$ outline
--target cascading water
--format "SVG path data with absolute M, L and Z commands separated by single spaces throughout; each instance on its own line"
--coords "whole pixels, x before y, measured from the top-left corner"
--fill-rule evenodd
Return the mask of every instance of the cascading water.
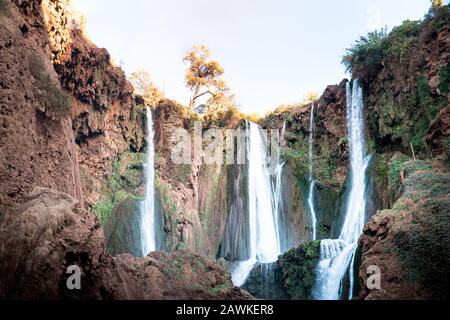
M 338 240 L 323 240 L 321 243 L 321 260 L 318 267 L 318 277 L 314 294 L 316 299 L 327 300 L 337 300 L 343 295 L 343 281 L 347 273 L 349 281 L 348 298 L 352 299 L 354 280 L 353 267 L 355 254 L 359 237 L 363 231 L 364 224 L 366 219 L 365 214 L 366 202 L 365 191 L 366 187 L 365 178 L 370 157 L 366 157 L 364 132 L 363 99 L 362 90 L 358 80 L 354 80 L 353 87 L 347 82 L 347 119 L 351 168 L 350 172 L 351 176 L 350 192 L 346 203 L 345 218 L 342 230 Z
M 308 176 L 309 184 L 308 203 L 309 211 L 311 216 L 312 234 L 312 240 L 317 240 L 317 234 L 316 230 L 317 226 L 317 220 L 315 208 L 314 203 L 314 197 L 315 181 L 313 175 L 313 155 L 314 133 L 314 115 L 315 107 L 312 103 L 310 113 L 310 122 L 309 145 L 308 156 L 309 174 L 309 178 Z
M 283 170 L 285 163 L 281 161 L 281 148 L 284 143 L 284 140 L 286 128 L 286 122 L 284 122 L 278 141 L 272 137 L 272 144 L 277 144 L 275 148 L 272 149 L 276 151 L 272 159 L 271 164 L 273 163 L 275 165 L 271 165 L 271 172 L 274 179 L 271 179 L 272 185 L 272 193 L 274 196 L 272 200 L 273 211 L 275 214 L 275 220 L 278 239 L 279 246 L 281 251 L 281 247 L 280 220 L 280 208 L 282 204 L 281 190 L 282 186 L 281 182 Z
M 154 166 L 154 157 L 155 153 L 154 148 L 154 135 L 152 113 L 151 109 L 148 106 L 146 111 L 147 119 L 147 161 L 145 165 L 146 182 L 145 199 L 142 204 L 141 221 L 141 241 L 142 255 L 145 256 L 149 253 L 156 250 L 156 230 L 155 226 L 156 222 L 155 216 L 154 177 L 155 173 Z
M 248 178 L 248 204 L 249 232 L 250 242 L 248 260 L 241 262 L 236 262 L 231 269 L 233 283 L 238 286 L 243 285 L 249 274 L 257 262 L 264 264 L 275 262 L 280 254 L 280 246 L 277 222 L 277 215 L 275 211 L 277 205 L 275 204 L 277 196 L 272 191 L 272 187 L 271 176 L 268 164 L 268 153 L 267 143 L 263 138 L 260 128 L 254 123 L 249 123 L 247 130 L 248 137 L 247 142 Z M 283 168 L 278 163 L 277 168 Z

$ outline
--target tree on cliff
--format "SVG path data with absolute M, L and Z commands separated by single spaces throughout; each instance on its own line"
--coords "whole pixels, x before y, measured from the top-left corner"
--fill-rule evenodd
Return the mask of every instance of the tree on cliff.
M 135 90 L 135 93 L 142 96 L 144 100 L 147 105 L 152 105 L 156 104 L 160 100 L 164 98 L 163 93 L 158 89 L 152 80 L 149 72 L 143 69 L 139 69 L 130 75 L 129 80 L 132 84 Z
M 304 96 L 302 103 L 303 104 L 307 104 L 318 100 L 320 97 L 319 93 L 312 91 L 308 91 Z
M 190 109 L 194 108 L 196 100 L 205 96 L 211 96 L 207 103 L 208 109 L 218 104 L 221 104 L 226 101 L 228 102 L 232 100 L 232 98 L 229 94 L 229 88 L 225 81 L 221 78 L 225 71 L 218 62 L 210 59 L 211 54 L 208 48 L 202 45 L 203 46 L 195 46 L 184 56 L 183 61 L 188 64 L 185 79 L 186 86 L 192 91 L 192 96 L 190 102 Z
M 443 1 L 441 0 L 430 0 L 431 3 L 433 7 L 438 7 L 443 5 Z

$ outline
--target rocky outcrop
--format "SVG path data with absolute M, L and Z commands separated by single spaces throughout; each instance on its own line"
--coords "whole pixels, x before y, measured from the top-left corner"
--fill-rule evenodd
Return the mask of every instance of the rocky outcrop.
M 70 44 L 64 53 L 53 63 L 63 88 L 74 97 L 71 109 L 71 115 L 77 148 L 77 153 L 83 177 L 83 188 L 87 204 L 94 205 L 102 200 L 102 188 L 106 183 L 112 170 L 112 164 L 120 155 L 126 152 L 142 152 L 144 144 L 145 113 L 140 101 L 133 96 L 133 87 L 127 80 L 123 71 L 118 67 L 113 65 L 109 53 L 104 49 L 98 48 L 85 38 L 81 30 L 74 28 L 70 28 Z
M 3 216 L 0 223 L 2 249 L 0 253 L 1 266 L 0 297 L 6 299 L 106 299 L 135 298 L 139 297 L 133 278 L 128 276 L 118 261 L 114 259 L 104 251 L 104 241 L 102 229 L 91 213 L 85 211 L 77 200 L 66 194 L 55 192 L 49 189 L 36 188 L 30 196 L 29 200 L 12 213 Z M 66 273 L 68 266 L 77 265 L 82 271 L 81 290 L 69 291 L 66 285 L 68 277 Z
M 279 257 L 278 261 L 270 265 L 257 264 L 250 274 L 243 288 L 249 292 L 257 298 L 280 300 L 309 300 L 313 299 L 313 291 L 316 279 L 316 271 L 320 256 L 320 241 L 304 242 L 299 247 L 291 249 Z
M 145 258 L 134 258 L 129 255 L 122 255 L 114 258 L 105 251 L 102 228 L 93 215 L 85 210 L 77 200 L 67 194 L 56 192 L 49 189 L 36 188 L 27 202 L 17 208 L 15 212 L 2 216 L 0 222 L 0 242 L 2 246 L 0 252 L 0 299 L 197 299 L 251 299 L 250 295 L 232 285 L 230 276 L 223 266 L 213 261 L 185 251 L 170 253 L 153 253 Z M 81 272 L 81 290 L 69 290 L 66 284 L 71 274 L 66 271 L 71 266 L 77 266 Z
M 83 198 L 79 170 L 79 162 L 72 129 L 72 122 L 69 111 L 71 103 L 70 97 L 62 90 L 50 61 L 51 51 L 47 31 L 39 1 L 3 1 L 0 16 L 0 139 L 0 174 L 1 180 L 9 183 L 2 183 L 0 187 L 0 213 L 7 211 L 14 205 L 22 203 L 24 198 L 37 186 L 51 187 L 69 194 L 81 200 Z
M 188 251 L 179 251 L 171 253 L 155 252 L 144 258 L 135 258 L 129 255 L 120 256 L 117 258 L 124 262 L 127 266 L 131 266 L 135 275 L 143 290 L 143 297 L 147 300 L 171 299 L 222 300 L 252 300 L 252 296 L 245 291 L 233 286 L 230 275 L 225 267 L 212 260 L 199 255 L 194 254 Z
M 314 152 L 315 156 L 313 169 L 315 178 L 325 185 L 330 187 L 337 188 L 341 187 L 348 173 L 348 154 L 346 116 L 346 86 L 347 80 L 343 80 L 339 85 L 331 85 L 326 88 L 320 99 L 314 102 L 315 109 L 314 126 Z M 285 158 L 300 161 L 302 165 L 302 169 L 307 172 L 308 141 L 310 130 L 310 120 L 311 104 L 296 106 L 285 109 L 277 110 L 266 117 L 262 120 L 262 126 L 268 128 L 282 128 L 284 121 L 286 124 L 286 144 L 284 153 Z
M 450 155 L 450 104 L 440 112 L 438 116 L 431 125 L 427 136 L 426 141 L 432 151 L 432 156 L 437 157 L 442 160 L 448 160 Z
M 90 207 L 102 200 L 102 190 L 109 177 L 113 162 L 121 153 L 142 151 L 144 143 L 144 110 L 138 107 L 140 101 L 132 95 L 133 89 L 120 68 L 113 66 L 107 50 L 98 48 L 86 39 L 70 12 L 70 0 L 6 1 L 2 14 L 1 57 L 0 66 L 4 69 L 1 74 L 2 140 L 1 175 L 10 182 L 1 193 L 1 205 L 5 208 L 19 201 L 37 186 L 47 186 L 66 192 L 85 201 Z
M 401 185 L 402 194 L 392 209 L 378 212 L 366 226 L 359 243 L 362 254 L 362 262 L 359 270 L 360 276 L 360 283 L 364 284 L 359 293 L 361 299 L 448 299 L 450 284 L 447 280 L 447 266 L 450 260 L 449 250 L 450 246 L 449 230 L 450 184 L 450 175 L 430 166 L 426 162 L 417 161 L 404 163 L 399 174 L 403 178 Z M 369 290 L 366 285 L 369 276 L 367 272 L 369 266 L 378 266 L 381 271 L 381 290 Z
M 205 132 L 213 124 L 193 113 L 186 108 L 171 101 L 167 100 L 156 105 L 154 121 L 155 125 L 155 147 L 157 158 L 155 166 L 157 171 L 156 184 L 159 206 L 164 218 L 164 230 L 166 234 L 165 248 L 170 251 L 182 248 L 188 248 L 200 254 L 213 258 L 220 256 L 221 247 L 229 214 L 233 205 L 234 195 L 234 183 L 240 173 L 236 165 L 216 164 L 207 164 L 203 161 L 198 163 L 194 161 L 184 164 L 175 164 L 172 160 L 172 150 L 177 141 L 173 141 L 172 136 L 176 130 L 186 130 L 192 137 L 194 133 L 194 122 L 198 121 L 200 128 L 199 135 Z M 231 129 L 238 128 L 241 124 L 240 120 L 236 120 L 229 122 L 219 129 L 224 133 L 227 128 Z M 245 197 L 245 186 L 241 187 L 241 196 Z M 192 152 L 198 152 L 192 143 Z M 245 184 L 241 180 L 239 184 Z
M 128 253 L 136 257 L 142 256 L 141 241 L 141 210 L 142 202 L 136 199 L 128 198 L 127 199 L 118 204 L 113 210 L 104 228 L 107 251 L 114 256 L 127 253 Z
M 450 74 L 449 70 L 450 54 L 450 14 L 447 5 L 432 10 L 423 22 L 407 21 L 393 31 L 383 43 L 383 50 L 382 59 L 374 66 L 368 63 L 355 69 L 353 76 L 363 81 L 366 107 L 368 129 L 378 152 L 388 152 L 399 151 L 412 157 L 411 143 L 417 153 L 429 158 L 432 153 L 436 156 L 446 152 L 439 146 L 434 146 L 431 140 L 426 141 L 426 137 L 433 132 L 432 124 L 441 110 L 449 105 L 449 92 Z M 375 69 L 377 72 L 368 72 Z

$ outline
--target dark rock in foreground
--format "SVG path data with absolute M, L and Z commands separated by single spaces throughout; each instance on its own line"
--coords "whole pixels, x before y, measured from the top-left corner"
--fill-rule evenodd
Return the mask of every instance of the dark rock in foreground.
M 450 175 L 436 168 L 432 169 L 430 165 L 422 161 L 403 163 L 401 173 L 404 178 L 401 186 L 402 194 L 392 209 L 379 211 L 366 226 L 359 243 L 362 253 L 362 262 L 360 268 L 360 283 L 365 284 L 368 277 L 367 270 L 369 266 L 379 266 L 381 273 L 381 290 L 370 290 L 364 285 L 359 292 L 360 299 L 448 299 L 450 295 L 450 282 L 448 276 L 448 266 L 450 262 L 450 189 Z
M 278 261 L 272 264 L 257 264 L 250 274 L 243 288 L 249 292 L 257 298 L 280 300 L 308 300 L 312 299 L 312 290 L 315 283 L 316 275 L 316 270 L 320 256 L 320 240 L 308 243 L 304 243 L 280 256 Z
M 36 188 L 27 202 L 12 212 L 1 216 L 0 227 L 0 299 L 47 299 L 51 300 L 66 299 L 253 299 L 248 293 L 238 288 L 233 287 L 230 276 L 224 267 L 214 261 L 186 251 L 180 251 L 172 253 L 153 253 L 144 258 L 135 258 L 130 255 L 124 255 L 113 257 L 105 251 L 103 231 L 93 214 L 83 209 L 79 202 L 69 195 L 44 188 Z M 66 283 L 71 274 L 66 273 L 68 266 L 79 266 L 81 273 L 81 290 L 68 290 Z

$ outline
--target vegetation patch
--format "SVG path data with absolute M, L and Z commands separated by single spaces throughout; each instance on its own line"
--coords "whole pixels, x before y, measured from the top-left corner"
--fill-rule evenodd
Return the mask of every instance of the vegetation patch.
M 438 74 L 439 78 L 439 88 L 442 94 L 448 94 L 450 89 L 449 87 L 450 83 L 450 63 L 448 63 L 445 67 L 440 70 Z
M 146 160 L 146 155 L 142 153 L 124 153 L 113 162 L 111 175 L 101 195 L 101 201 L 94 205 L 93 208 L 96 215 L 104 225 L 106 223 L 116 205 L 128 198 L 134 198 L 142 200 L 142 194 L 139 194 L 138 189 L 144 185 L 144 176 L 143 167 Z
M 376 74 L 382 65 L 382 63 L 387 51 L 387 44 L 386 40 L 387 36 L 386 29 L 376 30 L 367 34 L 366 36 L 361 36 L 355 43 L 355 44 L 348 49 L 342 61 L 347 70 L 353 73 L 359 73 L 363 71 L 367 72 L 370 78 Z
M 294 300 L 308 300 L 312 299 L 312 291 L 316 278 L 316 270 L 320 257 L 320 241 L 313 241 L 313 242 L 301 244 L 298 248 L 293 249 L 284 254 L 280 259 L 279 265 L 281 266 L 283 283 L 290 298 Z
M 402 169 L 402 164 L 410 160 L 409 157 L 399 154 L 401 155 L 394 156 L 390 163 L 388 167 L 388 173 L 389 195 L 390 193 L 392 199 L 394 199 L 398 194 L 400 187 L 401 182 L 401 178 L 400 173 Z
M 435 299 L 450 299 L 450 281 L 448 275 L 448 266 L 450 263 L 450 234 L 448 231 L 450 228 L 450 203 L 449 199 L 436 199 L 434 198 L 427 201 L 412 212 L 414 218 L 410 230 L 399 232 L 395 237 L 396 250 L 399 255 L 404 271 L 406 279 L 411 282 L 416 283 L 421 287 Z
M 71 104 L 71 100 L 70 95 L 63 91 L 58 81 L 52 79 L 50 75 L 46 71 L 44 63 L 39 55 L 34 53 L 29 56 L 29 67 L 32 75 L 36 82 L 36 86 L 38 90 L 37 96 L 44 107 L 51 115 L 58 116 L 67 116 L 70 114 Z

